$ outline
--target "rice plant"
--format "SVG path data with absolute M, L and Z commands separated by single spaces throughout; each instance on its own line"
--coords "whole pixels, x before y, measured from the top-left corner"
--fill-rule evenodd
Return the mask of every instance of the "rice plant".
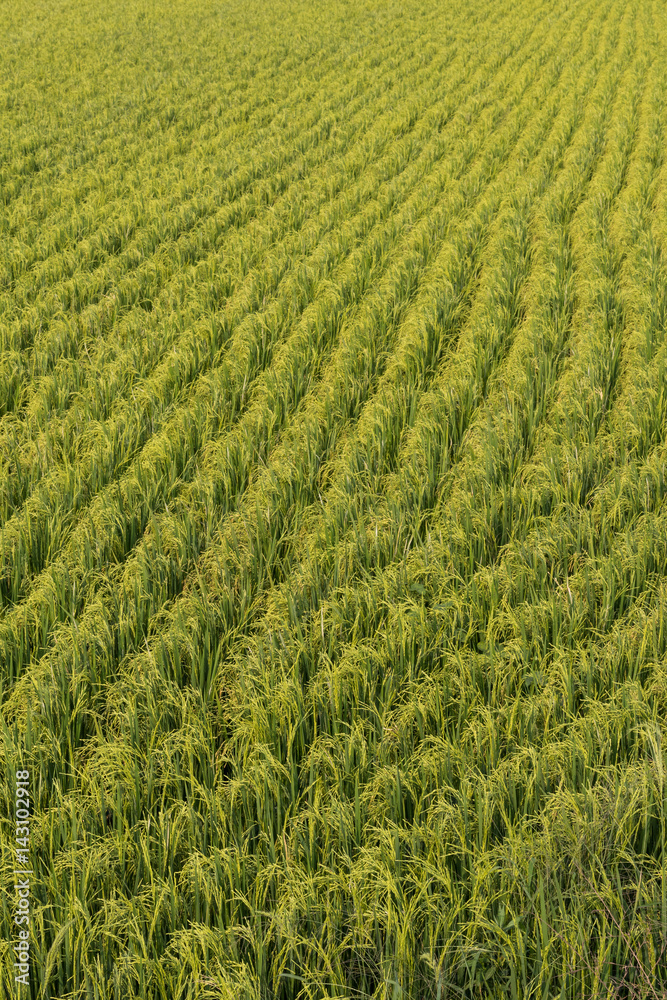
M 17 3 L 0 8 L 0 733 L 4 764 L 0 786 L 0 996 L 46 1000 L 325 1000 L 664 998 L 667 994 L 666 764 L 667 672 L 667 295 L 667 12 L 654 0 L 432 3 L 203 0 Z M 29 913 L 27 938 L 14 917 Z

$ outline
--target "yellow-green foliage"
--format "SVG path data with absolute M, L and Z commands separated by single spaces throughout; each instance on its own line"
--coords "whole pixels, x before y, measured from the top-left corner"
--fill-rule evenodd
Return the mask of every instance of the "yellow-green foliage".
M 327 998 L 572 1000 L 667 996 L 666 766 L 667 664 L 667 11 L 660 0 L 465 0 L 459 5 L 432 0 L 110 1 L 0 3 L 0 701 L 4 767 L 0 793 L 0 997 L 15 995 L 12 915 L 14 768 L 31 769 L 31 985 L 24 995 L 45 1000 L 323 1000 Z

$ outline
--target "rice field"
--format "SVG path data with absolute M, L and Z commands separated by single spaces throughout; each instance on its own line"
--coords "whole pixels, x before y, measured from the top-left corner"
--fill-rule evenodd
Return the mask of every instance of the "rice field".
M 667 403 L 667 9 L 661 0 L 464 0 L 459 6 L 428 0 L 198 0 L 45 0 L 0 2 L 0 715 L 3 761 L 0 789 L 0 997 L 36 1000 L 450 1000 L 605 1000 L 667 997 Z M 17 779 L 29 788 L 29 976 L 16 982 Z

